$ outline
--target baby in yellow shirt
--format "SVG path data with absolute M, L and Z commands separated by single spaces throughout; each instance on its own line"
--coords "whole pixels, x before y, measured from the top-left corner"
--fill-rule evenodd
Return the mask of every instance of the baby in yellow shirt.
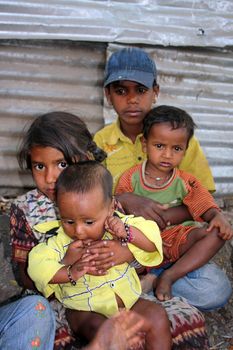
M 145 336 L 146 347 L 150 349 L 171 349 L 171 336 L 170 325 L 166 313 L 161 306 L 149 301 L 140 298 L 141 290 L 140 281 L 134 268 L 127 263 L 114 266 L 104 274 L 94 266 L 95 255 L 89 254 L 88 244 L 94 241 L 115 239 L 120 240 L 122 244 L 126 244 L 138 262 L 147 266 L 158 264 L 162 261 L 162 244 L 159 229 L 155 222 L 146 220 L 141 217 L 126 216 L 114 211 L 114 203 L 112 197 L 112 177 L 109 171 L 102 165 L 94 161 L 86 161 L 72 165 L 65 169 L 59 177 L 56 189 L 58 206 L 61 218 L 61 225 L 58 229 L 58 234 L 49 239 L 46 243 L 42 243 L 33 248 L 29 255 L 29 266 L 28 271 L 30 276 L 34 281 L 38 289 L 47 297 L 53 295 L 68 308 L 78 310 L 72 314 L 75 319 L 75 330 L 82 336 L 86 337 L 89 342 L 95 334 L 85 334 L 85 325 L 98 315 L 99 327 L 105 319 L 117 313 L 120 308 L 131 309 L 145 317 L 151 324 Z M 49 222 L 50 223 L 38 225 L 37 229 L 47 230 L 58 224 Z

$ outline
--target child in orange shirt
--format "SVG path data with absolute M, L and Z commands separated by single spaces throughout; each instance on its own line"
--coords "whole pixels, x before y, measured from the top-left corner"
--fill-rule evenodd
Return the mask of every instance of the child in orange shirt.
M 187 221 L 177 225 L 169 225 L 161 233 L 164 244 L 164 252 L 167 258 L 162 265 L 169 265 L 169 269 L 165 268 L 163 272 L 154 282 L 155 293 L 159 300 L 167 300 L 172 297 L 171 286 L 175 281 L 208 262 L 224 244 L 225 240 L 230 240 L 233 236 L 233 230 L 208 191 L 193 175 L 178 169 L 188 147 L 189 141 L 194 133 L 195 124 L 190 116 L 184 111 L 176 107 L 160 106 L 151 110 L 144 120 L 143 137 L 142 143 L 144 151 L 147 155 L 147 160 L 141 164 L 133 167 L 124 173 L 117 184 L 116 194 L 131 192 L 154 200 L 170 207 L 185 204 L 195 221 Z M 208 226 L 202 222 L 208 222 Z
M 144 50 L 134 47 L 127 47 L 113 53 L 106 64 L 104 82 L 105 94 L 109 103 L 118 115 L 116 122 L 106 126 L 95 134 L 94 140 L 107 154 L 104 164 L 113 176 L 116 185 L 119 178 L 125 171 L 146 159 L 146 155 L 143 151 L 141 142 L 144 118 L 158 100 L 159 90 L 156 65 L 152 58 Z M 191 305 L 195 306 L 202 310 L 211 310 L 224 306 L 232 293 L 231 284 L 225 273 L 215 263 L 208 263 L 181 278 L 172 285 L 172 295 L 185 297 Z M 185 205 L 174 207 L 167 209 L 149 198 L 126 192 L 117 196 L 126 213 L 154 220 L 163 231 L 167 227 L 167 221 L 175 225 L 192 218 Z M 206 158 L 197 139 L 192 136 L 188 148 L 179 168 L 196 176 L 209 191 L 215 191 L 214 181 Z M 120 255 L 115 250 L 114 254 Z

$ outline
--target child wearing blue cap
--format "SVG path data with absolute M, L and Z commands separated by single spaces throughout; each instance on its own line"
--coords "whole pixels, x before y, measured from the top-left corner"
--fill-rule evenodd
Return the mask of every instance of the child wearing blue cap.
M 143 151 L 141 142 L 143 126 L 143 121 L 146 115 L 157 101 L 159 93 L 159 87 L 157 83 L 157 72 L 155 63 L 146 52 L 138 48 L 133 47 L 122 49 L 112 54 L 106 65 L 104 83 L 104 87 L 107 100 L 112 105 L 118 116 L 116 121 L 97 132 L 94 139 L 98 146 L 108 154 L 104 164 L 113 175 L 115 188 L 119 178 L 125 171 L 146 159 L 146 155 Z M 225 305 L 231 293 L 231 285 L 225 274 L 216 265 L 211 263 L 193 271 L 173 284 L 172 289 L 173 296 L 183 296 L 193 305 L 203 310 L 210 310 Z M 179 168 L 194 175 L 210 192 L 215 190 L 212 174 L 205 156 L 196 138 L 192 136 L 188 148 Z M 125 211 L 138 216 L 143 216 L 148 219 L 154 219 L 163 230 L 167 224 L 163 217 L 164 207 L 158 205 L 155 201 L 129 193 L 124 193 L 118 197 Z M 168 209 L 172 216 L 168 219 L 170 224 L 178 224 L 191 218 L 185 206 Z
M 118 116 L 117 121 L 97 132 L 95 136 L 95 141 L 108 155 L 105 164 L 112 174 L 114 178 L 114 184 L 116 185 L 121 174 L 130 167 L 142 162 L 146 157 L 142 150 L 141 141 L 143 122 L 145 116 L 157 101 L 159 93 L 159 87 L 157 83 L 157 72 L 155 63 L 146 52 L 138 48 L 125 48 L 112 54 L 106 66 L 104 83 L 105 93 L 108 101 L 114 108 Z M 196 176 L 209 191 L 214 191 L 215 187 L 212 175 L 207 161 L 197 139 L 193 137 L 185 157 L 179 168 Z

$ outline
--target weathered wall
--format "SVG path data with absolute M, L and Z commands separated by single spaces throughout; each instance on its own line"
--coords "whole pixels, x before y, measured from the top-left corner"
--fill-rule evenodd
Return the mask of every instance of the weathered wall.
M 16 158 L 16 154 L 20 138 L 24 130 L 34 118 L 40 114 L 56 110 L 65 111 L 76 114 L 85 120 L 91 132 L 94 132 L 103 125 L 102 98 L 102 83 L 105 58 L 105 45 L 92 43 L 79 43 L 54 41 L 44 42 L 6 41 L 8 42 L 0 42 L 0 77 L 1 81 L 0 94 L 0 186 L 2 190 L 10 188 L 32 186 L 31 174 L 20 174 Z
M 231 0 L 179 0 L 120 0 L 116 1 L 110 0 L 52 0 L 48 2 L 41 0 L 0 0 L 0 77 L 2 82 L 0 92 L 0 194 L 13 189 L 33 185 L 30 175 L 20 174 L 15 157 L 19 138 L 22 134 L 23 126 L 41 113 L 53 110 L 64 110 L 78 114 L 86 121 L 92 133 L 113 119 L 112 112 L 106 107 L 103 114 L 103 92 L 102 88 L 103 72 L 106 56 L 118 47 L 113 44 L 142 46 L 153 56 L 157 64 L 161 91 L 158 103 L 172 104 L 185 108 L 191 113 L 198 125 L 197 133 L 212 168 L 217 185 L 217 195 L 233 195 L 233 162 L 232 158 L 233 122 L 232 104 L 233 60 L 232 48 L 233 4 Z M 106 46 L 110 43 L 109 48 L 106 53 Z
M 52 0 L 48 1 L 40 0 L 0 0 L 0 38 L 35 39 L 52 39 L 61 40 L 66 39 L 80 41 L 90 41 L 124 43 L 135 43 L 168 46 L 222 47 L 232 45 L 233 5 L 232 0 L 115 0 Z

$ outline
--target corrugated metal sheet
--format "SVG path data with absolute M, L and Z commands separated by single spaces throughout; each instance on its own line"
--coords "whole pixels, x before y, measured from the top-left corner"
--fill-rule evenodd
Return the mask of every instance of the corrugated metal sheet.
M 233 44 L 232 32 L 233 28 L 233 5 L 232 0 L 122 0 L 115 1 L 107 0 L 51 0 L 46 2 L 42 0 L 0 0 L 0 38 L 15 39 L 66 39 L 84 41 L 90 41 L 173 46 L 209 46 L 222 47 Z
M 16 151 L 23 127 L 28 122 L 41 113 L 54 110 L 63 110 L 80 115 L 87 123 L 93 133 L 103 125 L 102 94 L 102 83 L 105 60 L 105 45 L 82 44 L 67 42 L 33 42 L 11 41 L 0 43 L 0 75 L 2 83 L 0 89 L 0 184 L 1 192 L 5 187 L 9 194 L 9 188 L 28 186 L 32 185 L 31 175 L 19 174 L 16 158 Z M 217 195 L 233 195 L 233 160 L 232 156 L 233 140 L 233 55 L 232 50 L 171 48 L 165 48 L 152 46 L 144 48 L 154 59 L 157 64 L 160 88 L 159 104 L 172 104 L 186 109 L 194 118 L 198 125 L 197 135 L 211 165 L 217 186 Z M 106 124 L 114 119 L 112 111 L 106 106 L 104 113 Z M 110 45 L 107 54 L 109 54 L 123 46 L 117 45 Z
M 157 65 L 158 71 L 158 80 L 160 87 L 160 92 L 158 104 L 167 104 L 174 105 L 187 110 L 192 115 L 198 126 L 196 134 L 210 163 L 216 183 L 217 189 L 217 195 L 233 195 L 233 189 L 233 88 L 233 50 L 224 50 L 197 48 L 190 49 L 182 48 L 173 48 L 143 47 L 154 59 Z M 104 114 L 106 123 L 111 122 L 115 117 L 112 110 L 107 105 L 105 100 L 105 109 Z M 108 49 L 108 56 L 117 49 L 122 48 L 120 45 L 110 45 Z
M 20 187 L 32 185 L 31 175 L 19 174 L 18 165 L 16 159 L 16 152 L 20 136 L 22 136 L 24 126 L 40 114 L 56 110 L 66 111 L 80 116 L 87 124 L 92 133 L 101 127 L 103 121 L 102 98 L 102 82 L 105 57 L 105 44 L 81 44 L 69 42 L 26 42 L 10 41 L 8 42 L 0 42 L 0 76 L 1 80 L 0 93 L 0 188 Z
M 0 188 L 19 187 L 31 184 L 31 176 L 19 175 L 15 155 L 16 149 L 23 125 L 37 115 L 50 110 L 64 110 L 78 114 L 84 118 L 93 132 L 102 125 L 102 82 L 105 59 L 105 43 L 114 43 L 142 45 L 154 57 L 158 67 L 161 90 L 159 103 L 173 104 L 187 109 L 193 116 L 199 127 L 197 134 L 211 164 L 216 181 L 218 194 L 233 194 L 233 167 L 231 154 L 233 139 L 232 87 L 233 77 L 233 55 L 230 47 L 233 47 L 233 0 L 227 0 L 96 0 L 51 0 L 47 2 L 43 0 L 0 0 L 0 75 L 2 83 L 0 89 Z M 117 48 L 111 45 L 108 53 Z

